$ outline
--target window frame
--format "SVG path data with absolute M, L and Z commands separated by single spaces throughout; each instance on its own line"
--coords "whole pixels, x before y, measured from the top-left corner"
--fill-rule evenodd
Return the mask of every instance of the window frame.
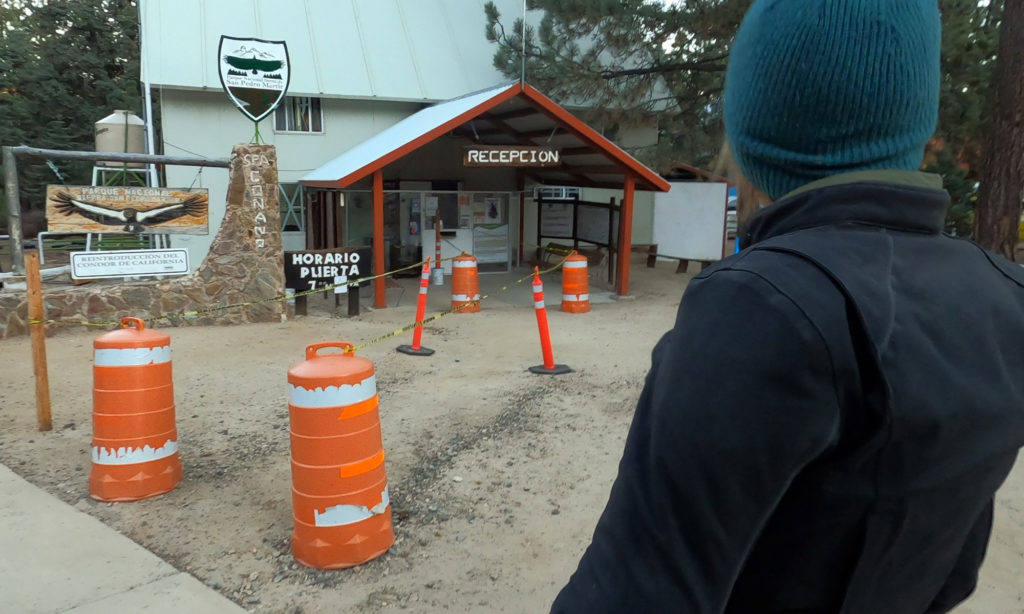
M 281 103 L 274 112 L 274 132 L 278 134 L 289 134 L 320 135 L 325 134 L 324 126 L 323 99 L 319 97 L 307 96 L 285 96 Z M 289 119 L 295 124 L 294 108 L 292 101 L 297 99 L 310 101 L 307 104 L 308 121 L 311 129 L 309 130 L 288 129 Z M 316 123 L 314 120 L 313 100 L 317 101 L 315 112 L 319 114 L 319 120 L 320 130 L 313 130 L 312 128 Z M 278 117 L 283 113 L 285 129 L 278 129 Z

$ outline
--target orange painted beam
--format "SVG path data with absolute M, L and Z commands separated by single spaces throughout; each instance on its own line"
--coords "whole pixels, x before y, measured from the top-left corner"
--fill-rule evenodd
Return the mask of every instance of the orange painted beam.
M 379 275 L 386 272 L 384 236 L 384 214 L 383 175 L 382 170 L 378 169 L 373 174 L 373 240 L 374 274 Z M 386 282 L 385 277 L 377 277 L 374 281 L 374 308 L 381 309 L 386 308 Z
M 441 124 L 415 139 L 406 143 L 371 163 L 339 179 L 338 187 L 347 187 L 366 176 L 409 154 L 424 145 L 449 132 L 455 128 L 473 119 L 521 93 L 521 86 L 514 84 L 502 92 L 446 122 Z M 307 186 L 312 182 L 306 182 Z
M 523 84 L 521 95 L 536 105 L 543 113 L 557 122 L 562 124 L 582 140 L 598 150 L 594 153 L 602 153 L 612 160 L 631 170 L 634 175 L 634 188 L 636 178 L 640 178 L 642 182 L 652 190 L 668 192 L 671 187 L 669 183 L 653 171 L 643 165 L 623 150 L 588 126 L 569 112 L 528 84 Z
M 616 293 L 620 296 L 628 295 L 631 246 L 632 223 L 635 187 L 635 180 L 632 174 L 627 174 L 625 178 L 624 193 L 620 214 L 619 226 L 618 251 Z

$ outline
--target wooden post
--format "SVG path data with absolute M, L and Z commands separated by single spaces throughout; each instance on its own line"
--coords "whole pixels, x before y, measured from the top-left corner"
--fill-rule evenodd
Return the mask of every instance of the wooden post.
M 374 275 L 381 275 L 386 272 L 385 261 L 383 175 L 382 170 L 378 170 L 373 173 L 373 253 Z M 374 308 L 381 309 L 386 308 L 386 286 L 385 279 L 382 275 L 374 280 Z
M 526 198 L 525 191 L 525 179 L 521 172 L 517 171 L 517 184 L 520 192 L 519 197 L 519 226 L 518 230 L 519 236 L 519 247 L 516 262 L 517 266 L 522 266 L 525 255 L 525 202 Z
M 348 316 L 358 316 L 360 313 L 359 290 L 359 284 L 354 284 L 349 287 L 347 292 L 348 296 Z
M 620 211 L 619 230 L 619 255 L 616 294 L 620 296 L 628 296 L 630 257 L 631 251 L 633 206 L 634 202 L 635 180 L 632 174 L 627 173 L 625 178 L 624 193 Z
M 29 325 L 31 337 L 36 393 L 38 431 L 52 431 L 52 424 L 45 342 L 45 312 L 42 291 L 38 252 L 32 251 L 25 254 Z

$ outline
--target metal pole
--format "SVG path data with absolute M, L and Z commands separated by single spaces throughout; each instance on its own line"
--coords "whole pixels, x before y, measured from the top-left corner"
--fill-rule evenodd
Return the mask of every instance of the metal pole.
M 2 146 L 2 159 L 5 176 L 5 186 L 8 214 L 9 233 L 12 247 L 12 272 L 19 274 L 25 274 L 25 264 L 23 244 L 22 240 L 23 234 L 22 228 L 18 178 L 15 155 L 12 147 Z
M 147 153 L 155 155 L 153 109 L 148 62 L 148 53 L 140 66 L 141 76 L 141 83 L 143 90 L 143 100 L 146 125 L 145 129 L 147 140 Z M 149 34 L 143 30 L 143 13 L 145 9 L 143 0 L 137 2 L 138 30 L 141 40 Z M 159 183 L 156 165 L 151 163 L 147 170 L 149 176 L 148 185 L 152 187 L 158 187 Z
M 522 44 L 521 53 L 521 84 L 525 85 L 526 57 L 526 24 L 527 2 L 524 0 L 523 3 L 521 40 Z
M 59 159 L 124 162 L 128 163 L 161 164 L 191 166 L 228 168 L 230 164 L 230 159 L 216 158 L 185 157 L 147 154 L 104 152 L 72 151 L 35 148 L 22 145 L 10 148 L 15 156 L 36 157 L 46 159 Z
M 145 83 L 144 87 L 145 91 L 144 101 L 146 106 L 146 125 L 148 153 L 155 154 L 155 146 L 152 122 L 153 113 L 151 92 L 149 84 Z M 151 163 L 148 168 L 149 180 L 148 182 L 150 187 L 159 187 L 159 182 L 156 165 Z

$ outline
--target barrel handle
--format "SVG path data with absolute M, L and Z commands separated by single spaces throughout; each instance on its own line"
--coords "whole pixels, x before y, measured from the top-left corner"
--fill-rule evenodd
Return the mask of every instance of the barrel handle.
M 344 350 L 344 355 L 349 356 L 354 356 L 354 346 L 350 342 L 342 341 L 333 341 L 329 342 L 324 342 L 308 345 L 306 349 L 306 360 L 312 360 L 321 349 L 330 348 L 338 348 Z
M 145 329 L 145 325 L 143 320 L 139 318 L 133 317 L 125 317 L 121 319 L 121 328 L 128 328 L 130 325 L 134 325 L 137 330 L 141 331 Z

